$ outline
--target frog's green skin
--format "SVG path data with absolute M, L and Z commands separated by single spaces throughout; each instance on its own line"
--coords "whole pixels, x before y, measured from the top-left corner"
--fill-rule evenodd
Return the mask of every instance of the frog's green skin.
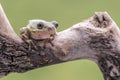
M 45 40 L 45 42 L 48 41 L 52 41 L 54 38 L 57 32 L 56 31 L 57 26 L 58 28 L 58 23 L 55 21 L 49 22 L 42 20 L 30 20 L 27 26 L 26 27 L 22 27 L 20 30 L 20 35 L 23 40 L 27 43 L 28 43 L 29 47 L 29 49 L 31 49 L 32 45 L 35 49 L 36 47 L 33 41 L 36 40 Z

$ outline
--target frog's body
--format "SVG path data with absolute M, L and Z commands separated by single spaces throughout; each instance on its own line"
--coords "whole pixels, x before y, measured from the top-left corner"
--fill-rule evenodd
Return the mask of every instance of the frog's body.
M 58 23 L 55 21 L 49 22 L 42 20 L 30 20 L 28 25 L 26 27 L 22 27 L 20 30 L 21 33 L 20 34 L 22 39 L 27 43 L 28 43 L 30 48 L 33 46 L 34 47 L 36 47 L 33 41 L 35 40 L 40 41 L 42 40 L 50 42 L 54 39 L 55 35 L 57 34 L 56 29 L 58 27 Z

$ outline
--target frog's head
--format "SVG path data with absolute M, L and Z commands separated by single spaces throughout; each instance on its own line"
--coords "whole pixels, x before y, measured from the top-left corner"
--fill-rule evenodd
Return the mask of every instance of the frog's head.
M 30 31 L 31 29 L 31 34 L 32 38 L 37 39 L 39 38 L 42 39 L 50 38 L 52 36 L 53 38 L 56 33 L 56 28 L 58 27 L 58 23 L 55 21 L 50 22 L 42 20 L 30 20 L 28 25 L 26 26 L 29 27 Z
M 53 30 L 58 27 L 58 23 L 56 21 L 48 22 L 44 20 L 29 20 L 29 22 L 28 26 L 32 29 L 37 29 L 41 31 L 44 30 L 42 31 L 47 30 Z

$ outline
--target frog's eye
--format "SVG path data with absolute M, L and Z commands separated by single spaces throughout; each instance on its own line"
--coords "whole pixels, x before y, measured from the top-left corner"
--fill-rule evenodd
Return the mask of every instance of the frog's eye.
M 52 21 L 52 24 L 57 28 L 59 26 L 57 21 Z
M 43 29 L 43 25 L 44 26 L 42 23 L 38 23 L 40 24 L 37 24 L 37 28 L 39 29 Z

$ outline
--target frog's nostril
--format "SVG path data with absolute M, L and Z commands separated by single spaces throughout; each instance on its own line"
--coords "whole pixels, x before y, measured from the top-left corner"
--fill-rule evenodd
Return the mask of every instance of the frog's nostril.
M 49 31 L 53 30 L 53 29 L 49 27 L 48 29 Z

